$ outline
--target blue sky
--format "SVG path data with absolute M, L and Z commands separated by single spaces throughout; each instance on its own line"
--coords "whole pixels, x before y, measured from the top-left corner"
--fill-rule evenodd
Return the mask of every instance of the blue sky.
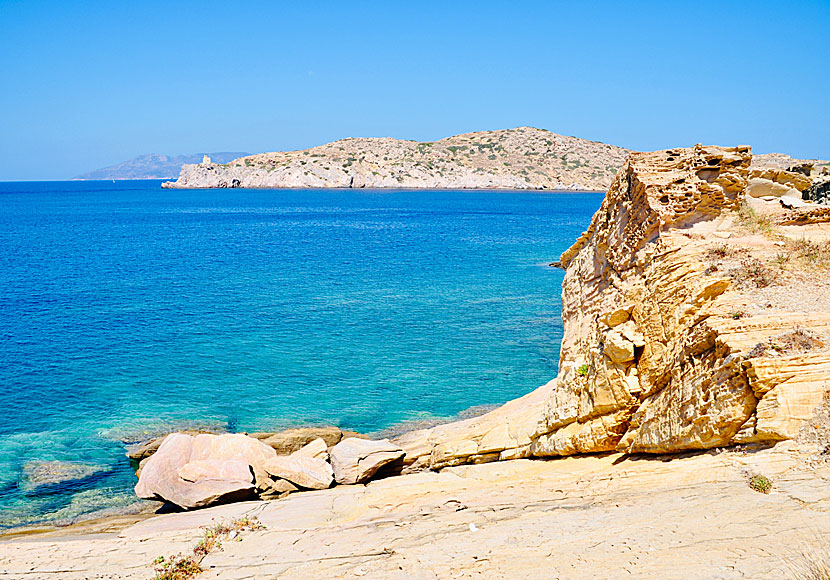
M 349 136 L 383 136 L 429 141 L 464 132 L 526 125 L 642 150 L 706 143 L 754 145 L 756 152 L 784 151 L 796 156 L 830 158 L 830 1 L 780 2 L 396 2 L 82 2 L 0 1 L 0 180 L 61 179 L 149 152 L 176 154 L 209 151 L 265 151 L 302 148 Z

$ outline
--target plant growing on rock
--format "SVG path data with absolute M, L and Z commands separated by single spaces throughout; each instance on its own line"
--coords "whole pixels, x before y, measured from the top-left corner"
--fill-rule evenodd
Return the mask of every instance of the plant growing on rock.
M 194 556 L 185 556 L 178 554 L 167 558 L 160 556 L 154 562 L 156 575 L 153 580 L 188 580 L 194 577 L 203 571 L 199 563 Z
M 589 366 L 586 364 L 581 364 L 576 370 L 577 374 L 580 376 L 587 376 L 589 370 Z
M 169 557 L 160 556 L 153 561 L 156 574 L 153 580 L 190 580 L 203 571 L 201 561 L 210 553 L 221 548 L 221 542 L 226 539 L 233 539 L 242 540 L 239 536 L 240 532 L 261 530 L 265 527 L 254 517 L 244 516 L 229 523 L 220 522 L 211 527 L 204 528 L 203 536 L 192 550 L 192 554 L 188 555 L 177 554 Z
M 772 490 L 773 485 L 771 480 L 765 476 L 758 474 L 752 474 L 747 481 L 750 488 L 757 492 L 767 494 Z

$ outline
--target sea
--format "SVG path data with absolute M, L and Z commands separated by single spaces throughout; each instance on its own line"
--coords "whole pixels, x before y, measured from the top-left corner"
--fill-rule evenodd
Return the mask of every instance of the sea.
M 339 190 L 161 189 L 161 181 L 0 182 L 0 529 L 37 524 L 60 524 L 135 508 L 135 475 L 124 453 L 128 445 L 170 430 L 192 428 L 236 432 L 274 431 L 294 426 L 333 425 L 379 436 L 475 413 L 524 394 L 556 377 L 561 336 L 561 270 L 549 266 L 587 227 L 603 196 L 597 193 L 419 190 Z M 82 477 L 40 485 L 33 473 L 52 461 L 69 462 Z

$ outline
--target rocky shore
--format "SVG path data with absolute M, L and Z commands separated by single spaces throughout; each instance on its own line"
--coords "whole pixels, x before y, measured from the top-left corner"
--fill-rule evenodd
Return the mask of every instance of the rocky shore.
M 750 147 L 698 147 L 630 154 L 585 233 L 559 259 L 566 272 L 562 291 L 564 331 L 557 379 L 484 415 L 375 441 L 337 430 L 257 434 L 175 433 L 141 444 L 129 452 L 138 470 L 137 496 L 170 503 L 191 511 L 155 517 L 107 536 L 27 538 L 0 542 L 0 572 L 13 577 L 46 578 L 58 571 L 64 578 L 147 578 L 156 556 L 191 550 L 206 525 L 254 515 L 263 524 L 200 559 L 203 577 L 530 578 L 781 578 L 804 558 L 823 558 L 821 537 L 830 531 L 830 389 L 830 208 L 804 199 L 824 178 L 824 169 L 754 164 Z
M 183 164 L 179 179 L 162 185 L 173 188 L 366 188 L 486 189 L 514 189 L 606 191 L 630 151 L 623 148 L 527 127 L 513 129 L 462 134 L 433 142 L 407 141 L 389 138 L 360 138 L 346 139 L 305 150 L 251 155 L 223 164 L 214 163 L 207 157 L 199 164 Z

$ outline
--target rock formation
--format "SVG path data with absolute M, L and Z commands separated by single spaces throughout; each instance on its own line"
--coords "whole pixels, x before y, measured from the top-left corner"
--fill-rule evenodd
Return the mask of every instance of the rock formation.
M 804 312 L 797 304 L 769 305 L 751 283 L 767 266 L 761 261 L 784 242 L 751 236 L 741 230 L 742 207 L 750 182 L 750 148 L 698 147 L 632 154 L 618 175 L 586 233 L 560 258 L 566 272 L 562 294 L 564 330 L 558 378 L 532 393 L 482 417 L 404 435 L 395 441 L 407 451 L 406 470 L 521 457 L 559 456 L 617 450 L 628 453 L 665 453 L 751 442 L 772 442 L 793 437 L 822 401 L 830 373 L 830 352 L 821 338 L 810 347 L 809 341 L 787 338 L 792 332 L 824 335 L 830 312 Z M 723 271 L 710 261 L 714 251 L 742 256 L 735 269 Z M 791 172 L 779 171 L 772 177 L 789 179 Z M 782 343 L 789 345 L 773 350 L 763 345 Z M 797 188 L 806 185 L 794 178 Z
M 801 169 L 751 169 L 750 147 L 698 147 L 632 154 L 615 179 L 587 231 L 559 259 L 566 272 L 562 291 L 564 332 L 557 379 L 483 416 L 405 434 L 391 441 L 370 441 L 327 431 L 229 436 L 198 435 L 192 444 L 209 437 L 242 437 L 248 442 L 210 443 L 215 453 L 192 453 L 184 440 L 173 446 L 167 438 L 145 464 L 136 492 L 143 497 L 161 497 L 189 508 L 225 498 L 221 495 L 255 490 L 262 497 L 277 497 L 300 488 L 321 489 L 337 484 L 363 483 L 383 469 L 407 472 L 519 458 L 562 456 L 609 451 L 658 454 L 750 443 L 771 443 L 794 438 L 826 398 L 830 376 L 830 295 L 814 292 L 820 274 L 803 276 L 798 256 L 830 273 L 830 246 L 811 245 L 810 236 L 828 237 L 820 222 L 830 221 L 830 208 L 807 207 L 788 210 L 753 196 L 759 179 L 800 194 L 809 178 Z M 253 475 L 243 478 L 238 465 L 220 462 L 245 459 Z M 204 483 L 221 477 L 237 487 L 214 489 Z M 222 451 L 227 449 L 257 449 L 256 457 Z M 208 499 L 192 498 L 199 483 L 206 486 Z M 269 443 L 293 454 L 280 459 Z M 135 451 L 136 457 L 148 454 L 153 445 Z M 772 224 L 791 224 L 774 230 Z
M 225 164 L 213 163 L 185 164 L 177 181 L 165 183 L 164 187 L 187 188 L 261 187 L 274 188 L 487 188 L 522 189 L 606 190 L 629 153 L 626 149 L 527 127 L 506 130 L 478 132 L 450 137 L 434 142 L 420 142 L 383 138 L 345 139 L 307 150 L 258 154 L 240 158 Z

